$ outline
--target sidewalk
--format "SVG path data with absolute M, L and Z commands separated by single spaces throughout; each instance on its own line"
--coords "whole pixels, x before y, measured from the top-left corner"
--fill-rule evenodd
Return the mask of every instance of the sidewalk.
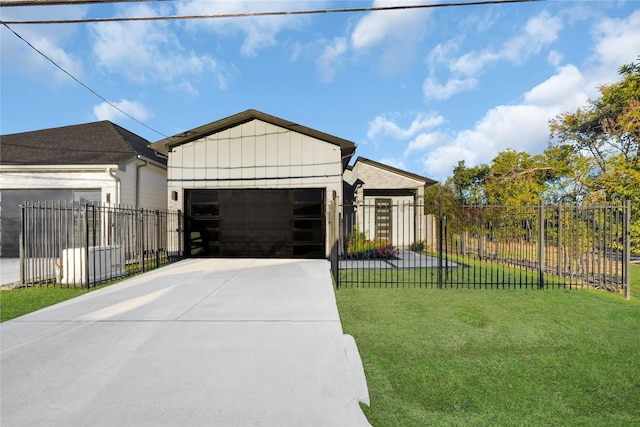
M 0 258 L 0 286 L 9 285 L 20 281 L 20 258 Z
M 361 363 L 352 339 L 343 335 L 327 260 L 190 259 L 141 275 L 0 325 L 2 337 L 1 424 L 5 426 L 223 426 L 369 426 L 359 406 L 359 401 L 369 402 Z

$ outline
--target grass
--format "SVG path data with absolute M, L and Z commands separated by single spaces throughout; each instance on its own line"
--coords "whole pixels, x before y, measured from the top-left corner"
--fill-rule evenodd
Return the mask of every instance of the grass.
M 640 299 L 625 300 L 622 296 L 601 291 L 555 289 L 551 290 L 521 289 L 516 290 L 418 289 L 409 287 L 390 289 L 366 288 L 337 290 L 336 295 L 344 332 L 355 337 L 365 369 L 372 405 L 362 408 L 373 426 L 393 426 L 640 426 Z M 631 283 L 637 287 L 640 282 L 640 265 L 633 265 Z
M 454 263 L 456 267 L 446 268 L 440 273 L 442 282 L 445 287 L 489 288 L 494 287 L 507 288 L 538 287 L 539 279 L 539 273 L 532 269 L 517 268 L 494 261 L 488 262 L 453 256 L 448 261 Z M 438 274 L 438 269 L 429 267 L 396 269 L 388 268 L 367 268 L 367 263 L 363 268 L 339 270 L 340 286 L 355 287 L 436 287 L 439 281 Z M 580 287 L 588 286 L 576 278 L 562 277 L 549 274 L 544 274 L 545 286 L 556 287 Z
M 0 322 L 6 321 L 72 298 L 76 297 L 90 291 L 85 288 L 63 287 L 32 287 L 30 288 L 22 288 L 11 290 L 4 290 L 0 291 Z M 97 289 L 91 287 L 91 291 Z
M 109 280 L 97 286 L 92 286 L 89 290 L 82 286 L 72 286 L 66 287 L 56 286 L 52 283 L 46 284 L 42 286 L 12 289 L 14 290 L 0 290 L 0 323 L 38 310 L 101 288 L 134 276 L 143 272 L 138 262 L 133 264 L 128 264 L 125 268 L 127 275 L 113 280 Z M 149 271 L 157 268 L 155 261 L 145 261 L 145 271 Z M 160 267 L 168 265 L 166 261 L 160 262 Z

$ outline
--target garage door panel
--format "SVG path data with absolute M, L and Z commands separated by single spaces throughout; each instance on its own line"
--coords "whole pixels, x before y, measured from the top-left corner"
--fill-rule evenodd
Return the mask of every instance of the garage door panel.
M 226 189 L 224 190 L 186 190 L 185 209 L 189 217 L 187 239 L 194 235 L 193 240 L 187 242 L 186 248 L 193 248 L 190 256 L 233 257 L 283 257 L 324 258 L 325 237 L 324 189 Z

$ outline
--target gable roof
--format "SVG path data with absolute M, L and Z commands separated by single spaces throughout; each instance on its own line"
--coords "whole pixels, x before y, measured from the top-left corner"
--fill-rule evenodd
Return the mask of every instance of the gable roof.
M 219 120 L 172 136 L 156 142 L 150 146 L 155 149 L 164 153 L 169 152 L 172 148 L 239 125 L 256 119 L 305 135 L 339 146 L 341 150 L 343 162 L 343 167 L 346 167 L 356 148 L 356 144 L 350 141 L 319 131 L 252 109 L 245 111 Z
M 123 164 L 138 156 L 166 167 L 166 160 L 149 147 L 149 141 L 109 121 L 99 121 L 90 123 L 5 135 L 0 136 L 0 164 L 7 165 L 86 165 Z
M 378 162 L 359 156 L 356 160 L 353 167 L 359 162 L 390 172 L 412 179 L 420 181 L 423 181 L 425 186 L 429 186 L 438 183 L 435 180 L 409 172 Z

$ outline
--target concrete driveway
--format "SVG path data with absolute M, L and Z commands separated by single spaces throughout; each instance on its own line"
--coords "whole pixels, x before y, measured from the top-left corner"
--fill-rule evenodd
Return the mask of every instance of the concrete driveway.
M 327 260 L 192 259 L 183 261 L 16 319 L 1 324 L 1 401 L 0 424 L 4 427 L 17 426 L 369 426 L 359 406 L 359 401 L 369 402 L 361 362 L 352 338 L 343 335 Z

